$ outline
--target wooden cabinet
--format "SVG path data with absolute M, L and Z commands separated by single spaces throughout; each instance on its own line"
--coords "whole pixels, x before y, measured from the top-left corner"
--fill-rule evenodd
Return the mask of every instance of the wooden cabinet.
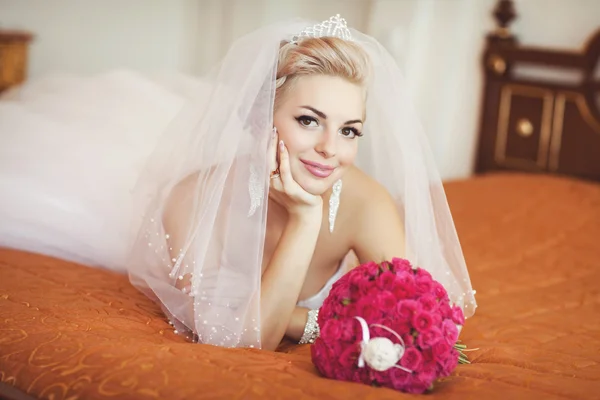
M 600 29 L 592 35 L 582 52 L 535 48 L 523 46 L 505 30 L 489 35 L 483 59 L 485 77 L 476 168 L 476 173 L 497 170 L 509 170 L 533 172 L 555 173 L 600 181 L 600 94 L 600 55 Z
M 0 30 L 0 92 L 25 81 L 27 76 L 28 60 L 28 52 L 29 44 L 32 39 L 32 35 L 26 32 L 12 31 L 4 31 Z

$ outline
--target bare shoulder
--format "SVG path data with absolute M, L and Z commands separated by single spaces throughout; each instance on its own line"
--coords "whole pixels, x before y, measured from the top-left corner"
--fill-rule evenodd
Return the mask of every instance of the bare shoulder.
M 381 260 L 404 256 L 404 225 L 396 204 L 386 188 L 367 174 L 354 166 L 345 176 L 341 202 L 348 202 L 346 211 L 348 220 L 346 224 L 349 228 L 352 237 L 353 247 L 361 262 L 376 260 Z
M 187 219 L 190 216 L 184 216 L 184 211 L 189 211 L 188 208 L 191 204 L 194 191 L 196 187 L 199 176 L 199 172 L 194 172 L 185 177 L 173 186 L 167 198 L 165 210 L 165 216 L 167 220 L 171 219 L 172 217 L 183 218 Z
M 383 208 L 391 207 L 396 209 L 393 199 L 385 187 L 363 171 L 356 167 L 352 167 L 347 172 L 344 178 L 343 195 L 344 201 L 348 201 L 352 207 L 352 211 L 355 215 L 375 212 Z

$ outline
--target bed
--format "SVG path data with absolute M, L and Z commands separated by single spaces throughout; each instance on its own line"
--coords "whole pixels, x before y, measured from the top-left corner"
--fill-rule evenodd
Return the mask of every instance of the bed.
M 471 178 L 446 183 L 446 191 L 480 305 L 475 316 L 467 321 L 460 338 L 473 350 L 470 365 L 459 365 L 453 374 L 439 383 L 428 397 L 450 399 L 569 399 L 600 398 L 600 245 L 600 119 L 593 98 L 600 89 L 597 77 L 571 86 L 513 73 L 518 61 L 539 62 L 546 66 L 589 65 L 592 56 L 598 66 L 600 31 L 593 35 L 583 54 L 522 47 L 510 32 L 511 1 L 500 1 L 496 13 L 499 29 L 489 35 L 482 65 L 486 73 L 476 174 Z M 310 362 L 310 348 L 283 341 L 276 352 L 247 349 L 227 349 L 192 343 L 175 334 L 158 307 L 129 284 L 127 276 L 13 249 L 0 249 L 0 398 L 11 399 L 260 399 L 397 399 L 410 397 L 392 390 L 322 379 Z

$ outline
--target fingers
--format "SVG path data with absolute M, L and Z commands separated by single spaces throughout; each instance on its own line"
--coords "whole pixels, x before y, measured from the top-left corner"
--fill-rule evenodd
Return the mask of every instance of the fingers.
M 276 127 L 274 127 L 272 133 L 271 141 L 270 141 L 268 157 L 269 167 L 269 174 L 271 174 L 279 169 L 278 152 L 278 133 Z M 283 191 L 283 185 L 280 177 L 275 177 L 269 176 L 269 186 L 272 187 L 278 191 Z
M 279 164 L 280 178 L 283 184 L 284 189 L 288 189 L 291 188 L 294 182 L 292 177 L 291 172 L 289 161 L 289 154 L 283 140 L 279 140 Z
M 277 150 L 278 136 L 277 129 L 273 127 L 271 140 L 269 145 L 268 154 L 269 170 L 270 172 L 275 171 L 278 167 L 277 156 L 278 148 Z

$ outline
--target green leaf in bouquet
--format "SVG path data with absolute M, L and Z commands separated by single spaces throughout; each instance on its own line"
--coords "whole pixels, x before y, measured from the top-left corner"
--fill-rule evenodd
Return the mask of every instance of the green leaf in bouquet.
M 472 349 L 468 349 L 466 345 L 461 343 L 458 341 L 454 346 L 454 347 L 459 353 L 459 364 L 469 364 L 471 363 L 467 356 L 466 352 L 479 350 L 478 348 Z

